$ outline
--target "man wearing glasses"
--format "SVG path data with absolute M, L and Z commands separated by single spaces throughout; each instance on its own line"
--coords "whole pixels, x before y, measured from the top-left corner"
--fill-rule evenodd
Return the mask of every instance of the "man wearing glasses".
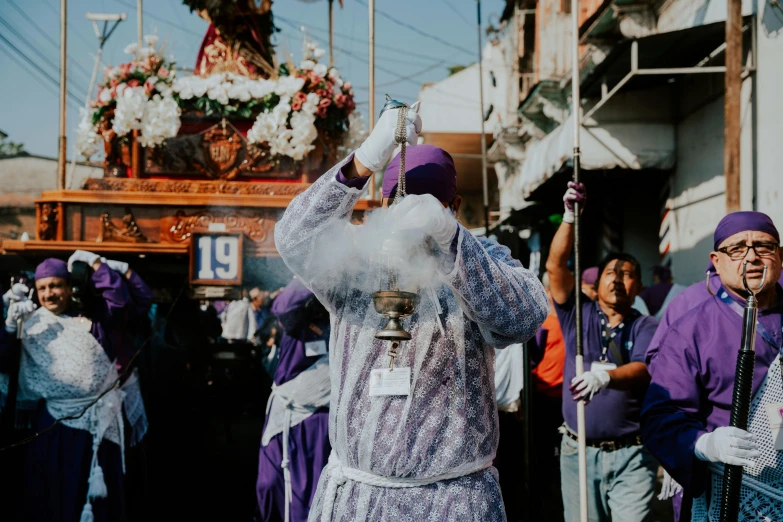
M 723 218 L 714 232 L 714 250 L 710 256 L 722 283 L 715 294 L 685 314 L 672 324 L 662 339 L 655 363 L 650 369 L 652 379 L 642 412 L 642 435 L 645 444 L 668 472 L 684 489 L 682 520 L 719 520 L 723 464 L 745 465 L 745 478 L 743 482 L 740 520 L 783 520 L 783 466 L 779 465 L 783 440 L 776 435 L 781 423 L 776 413 L 783 405 L 783 385 L 781 381 L 780 352 L 783 345 L 782 289 L 777 282 L 781 274 L 781 255 L 778 232 L 768 215 L 756 212 L 737 212 Z M 756 340 L 756 362 L 753 383 L 753 398 L 748 431 L 729 426 L 737 353 L 741 345 L 742 315 L 746 296 L 742 276 L 743 262 L 747 262 L 747 278 L 751 289 L 761 285 L 765 266 L 768 272 L 758 296 L 759 312 Z

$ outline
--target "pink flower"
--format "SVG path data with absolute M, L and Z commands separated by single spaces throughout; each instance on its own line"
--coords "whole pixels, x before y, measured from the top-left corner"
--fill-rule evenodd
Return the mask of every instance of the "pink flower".
M 119 67 L 120 70 L 120 74 L 123 78 L 128 75 L 130 71 L 131 66 L 130 62 L 125 64 L 121 64 Z
M 307 100 L 307 95 L 301 91 L 296 93 L 294 99 L 302 104 Z
M 326 109 L 327 108 L 331 105 L 332 101 L 326 97 L 319 102 L 319 108 L 323 107 L 324 108 Z
M 116 87 L 119 83 L 119 82 L 116 78 L 112 78 L 109 83 L 110 87 Z
M 291 107 L 292 111 L 298 111 L 300 110 L 302 106 L 302 102 L 300 100 L 296 99 L 291 103 Z
M 352 84 L 349 82 L 344 82 L 342 88 L 344 92 L 347 92 L 351 90 Z
M 336 107 L 342 109 L 346 105 L 349 100 L 348 96 L 344 94 L 338 94 L 334 99 L 334 103 Z
M 323 89 L 318 89 L 314 92 L 321 98 L 326 98 L 327 96 L 327 90 Z
M 316 113 L 320 118 L 325 118 L 327 114 L 327 107 L 325 106 L 319 106 Z
M 126 83 L 128 83 L 128 87 L 135 87 L 139 86 L 139 81 L 136 79 L 131 79 L 131 80 Z

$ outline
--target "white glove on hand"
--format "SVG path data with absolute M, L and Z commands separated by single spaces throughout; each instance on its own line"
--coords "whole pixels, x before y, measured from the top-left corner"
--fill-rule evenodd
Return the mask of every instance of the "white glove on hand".
M 735 427 L 719 427 L 713 432 L 702 435 L 697 441 L 694 453 L 699 460 L 713 462 L 719 462 L 732 465 L 753 467 L 755 463 L 752 459 L 761 456 L 756 435 Z
M 67 264 L 68 266 L 68 270 L 72 272 L 73 263 L 79 261 L 83 262 L 87 264 L 91 267 L 93 266 L 95 262 L 101 259 L 99 255 L 87 251 L 81 250 L 76 250 L 70 257 Z
M 607 387 L 611 379 L 607 371 L 602 369 L 594 369 L 596 370 L 586 371 L 580 376 L 574 377 L 569 388 L 574 400 L 577 401 L 581 399 L 585 399 L 585 404 L 589 403 L 598 392 Z
M 355 157 L 363 165 L 374 172 L 381 170 L 389 161 L 398 145 L 395 139 L 399 109 L 390 109 L 383 113 L 372 132 L 355 153 Z M 406 142 L 410 145 L 415 145 L 422 128 L 422 123 L 417 111 L 421 102 L 415 102 L 408 110 L 406 117 Z
M 580 209 L 582 209 L 586 200 L 586 191 L 583 183 L 568 182 L 568 188 L 563 198 L 564 206 L 563 222 L 573 224 L 575 220 L 575 203 L 580 203 Z
M 36 305 L 30 300 L 12 302 L 9 307 L 7 317 L 5 323 L 5 328 L 7 332 L 12 333 L 16 332 L 17 328 L 17 321 L 31 313 L 36 309 Z
M 124 276 L 128 271 L 130 267 L 128 263 L 114 260 L 107 259 L 101 256 L 101 261 L 109 266 L 109 268 L 115 271 Z
M 29 288 L 25 285 L 21 283 L 15 283 L 3 296 L 3 301 L 6 306 L 15 301 L 19 301 L 26 300 L 29 292 Z
M 450 210 L 446 208 L 433 196 L 429 194 L 422 195 L 409 195 L 390 207 L 390 212 L 387 218 L 391 226 L 393 234 L 402 234 L 417 233 L 424 237 L 429 236 L 435 241 L 442 252 L 448 252 L 458 228 L 457 222 Z

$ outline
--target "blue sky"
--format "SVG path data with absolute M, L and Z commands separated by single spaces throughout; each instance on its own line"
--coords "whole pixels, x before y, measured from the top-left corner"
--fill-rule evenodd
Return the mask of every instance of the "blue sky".
M 475 62 L 477 54 L 476 0 L 376 0 L 376 9 L 395 17 L 396 23 L 379 12 L 376 16 L 376 108 L 381 108 L 384 92 L 406 100 L 414 100 L 422 84 L 446 78 L 448 66 Z M 0 67 L 4 74 L 0 84 L 0 127 L 13 141 L 23 143 L 29 152 L 54 157 L 57 150 L 58 120 L 58 87 L 11 51 L 4 39 L 24 53 L 52 78 L 58 79 L 59 0 L 3 0 L 0 4 Z M 116 30 L 104 47 L 103 64 L 117 64 L 127 61 L 122 49 L 136 38 L 136 0 L 68 0 L 68 89 L 76 99 L 69 98 L 67 124 L 69 132 L 69 159 L 73 149 L 73 130 L 78 123 L 78 108 L 83 105 L 97 47 L 97 41 L 90 22 L 85 18 L 85 12 L 114 13 L 125 12 L 128 17 Z M 359 110 L 366 116 L 368 95 L 367 39 L 368 27 L 366 0 L 344 0 L 344 10 L 335 3 L 335 59 L 343 77 L 354 84 Z M 178 0 L 145 0 L 144 33 L 157 32 L 161 40 L 167 40 L 167 53 L 173 54 L 179 66 L 192 67 L 207 24 Z M 280 32 L 276 37 L 278 52 L 288 50 L 298 61 L 303 35 L 300 27 L 305 27 L 309 36 L 328 47 L 327 1 L 275 0 L 273 9 Z M 504 5 L 504 0 L 482 0 L 482 22 L 496 21 Z

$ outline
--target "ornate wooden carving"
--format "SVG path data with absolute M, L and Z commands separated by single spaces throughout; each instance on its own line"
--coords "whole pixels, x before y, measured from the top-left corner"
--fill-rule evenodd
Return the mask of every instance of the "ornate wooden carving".
M 122 219 L 123 227 L 116 226 L 112 221 L 108 212 L 101 213 L 101 231 L 96 240 L 98 242 L 108 241 L 138 243 L 149 242 L 148 238 L 141 232 L 131 211 L 127 209 L 125 214 Z
M 42 203 L 40 206 L 40 217 L 38 227 L 38 239 L 46 241 L 52 241 L 56 239 L 59 215 L 56 203 Z
M 250 182 L 213 181 L 155 180 L 107 178 L 88 178 L 82 188 L 88 191 L 112 191 L 192 194 L 229 194 L 267 196 L 295 196 L 305 191 L 309 185 L 300 183 Z
M 237 165 L 239 157 L 239 151 L 246 145 L 245 140 L 232 126 L 227 125 L 224 119 L 222 125 L 213 127 L 202 135 L 202 143 L 208 167 L 206 174 L 215 173 L 220 179 L 231 179 L 235 177 L 239 169 Z
M 170 242 L 187 242 L 194 231 L 209 229 L 210 225 L 217 224 L 224 224 L 227 232 L 241 232 L 256 244 L 267 243 L 272 237 L 272 233 L 275 221 L 273 217 L 268 212 L 237 209 L 224 210 L 212 209 L 205 209 L 189 214 L 182 210 L 177 211 L 173 217 L 164 218 L 165 234 Z

